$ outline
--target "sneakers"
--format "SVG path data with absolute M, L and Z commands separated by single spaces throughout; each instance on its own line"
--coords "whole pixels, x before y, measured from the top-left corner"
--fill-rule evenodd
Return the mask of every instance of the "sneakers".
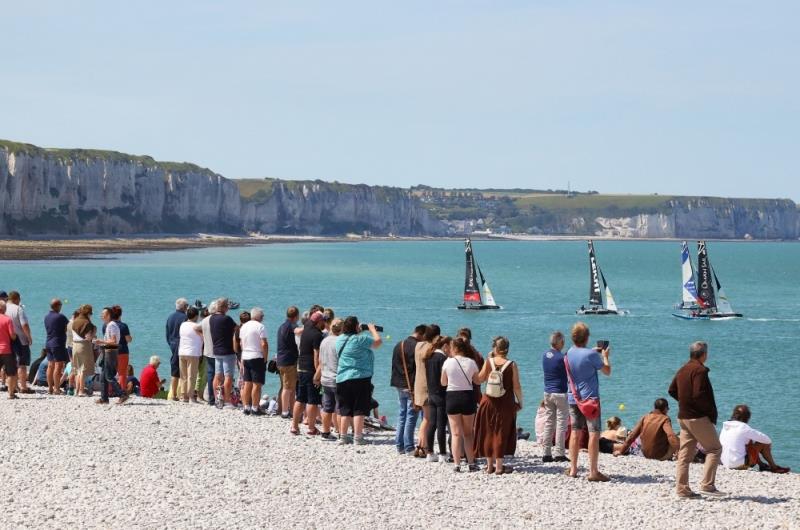
M 266 413 L 260 409 L 256 408 L 258 409 L 251 409 L 251 414 L 254 416 L 262 416 L 266 415 Z
M 443 454 L 439 454 L 438 457 L 438 462 L 441 463 L 447 463 L 447 456 Z
M 542 462 L 545 463 L 550 463 L 554 462 L 554 458 L 550 455 L 544 455 L 542 458 Z
M 369 442 L 365 439 L 363 435 L 361 436 L 355 437 L 352 443 L 356 445 L 361 446 L 369 445 Z
M 321 433 L 320 437 L 322 440 L 329 441 L 335 441 L 336 437 L 329 432 L 327 433 Z
M 354 444 L 352 436 L 345 434 L 339 438 L 338 445 L 343 445 Z
M 243 410 L 243 414 L 246 416 L 249 416 L 251 414 L 251 410 L 248 408 L 246 406 Z
M 694 500 L 702 498 L 700 497 L 702 496 L 695 492 L 688 492 L 690 493 L 681 494 L 677 494 L 678 498 L 683 499 Z
M 715 488 L 712 490 L 700 490 L 700 495 L 711 498 L 724 498 L 728 497 L 728 494 L 719 490 Z
M 426 460 L 428 462 L 436 462 L 438 461 L 437 456 L 433 453 L 429 453 L 428 455 L 427 453 Z
M 566 462 L 570 462 L 569 458 L 565 456 L 558 456 L 553 458 L 553 462 L 563 463 Z
M 468 471 L 471 472 L 476 472 L 480 470 L 479 465 L 476 463 L 471 463 L 473 464 L 468 464 Z

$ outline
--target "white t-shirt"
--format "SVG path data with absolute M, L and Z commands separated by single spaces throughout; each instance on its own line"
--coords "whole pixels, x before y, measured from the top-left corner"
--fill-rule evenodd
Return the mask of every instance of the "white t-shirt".
M 112 341 L 119 345 L 121 337 L 120 329 L 115 321 L 111 321 L 107 323 L 105 332 L 104 339 L 108 341 Z
M 477 365 L 473 359 L 461 356 L 456 356 L 447 359 L 442 366 L 442 370 L 447 376 L 448 384 L 446 389 L 448 392 L 453 391 L 473 391 L 472 377 L 479 371 Z
M 751 441 L 767 444 L 771 444 L 771 439 L 766 435 L 752 428 L 748 424 L 738 421 L 724 421 L 719 438 L 722 446 L 721 461 L 723 465 L 729 468 L 734 468 L 739 467 L 745 464 L 746 446 Z
M 214 359 L 216 358 L 213 352 L 213 343 L 211 335 L 210 322 L 210 315 L 201 320 L 201 327 L 203 335 L 203 355 L 208 358 Z
M 179 328 L 179 345 L 178 352 L 179 356 L 200 357 L 202 354 L 204 342 L 202 336 L 196 332 L 202 328 L 199 324 L 191 321 L 184 321 Z
M 6 314 L 12 321 L 14 327 L 14 331 L 22 345 L 29 345 L 28 341 L 23 329 L 24 325 L 29 324 L 24 308 L 11 302 L 7 302 L 6 310 Z
M 240 326 L 239 335 L 242 352 L 242 360 L 249 360 L 263 358 L 261 343 L 262 339 L 267 339 L 267 332 L 265 327 L 262 323 L 255 320 L 251 320 Z

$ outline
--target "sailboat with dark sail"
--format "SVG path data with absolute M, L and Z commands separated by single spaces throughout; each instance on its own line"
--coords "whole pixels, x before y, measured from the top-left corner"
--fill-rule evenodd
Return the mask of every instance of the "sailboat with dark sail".
M 597 261 L 592 239 L 588 241 L 590 274 L 590 284 L 589 307 L 583 306 L 576 311 L 577 314 L 584 315 L 623 315 L 628 313 L 628 311 L 620 309 L 617 306 L 611 290 Z
M 682 244 L 682 301 L 676 308 L 683 311 L 672 315 L 676 317 L 687 320 L 728 320 L 744 316 L 734 311 L 710 262 L 705 241 L 698 241 L 698 263 L 696 275 L 692 266 L 687 243 L 685 240 Z
M 497 305 L 487 282 L 483 274 L 474 257 L 471 240 L 468 237 L 465 241 L 465 248 L 466 270 L 463 303 L 457 306 L 458 309 L 471 310 L 501 309 L 501 306 Z

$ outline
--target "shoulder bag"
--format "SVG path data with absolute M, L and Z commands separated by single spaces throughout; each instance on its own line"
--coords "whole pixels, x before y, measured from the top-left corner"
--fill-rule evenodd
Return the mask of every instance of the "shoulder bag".
M 600 402 L 598 398 L 593 397 L 585 399 L 581 399 L 572 376 L 567 356 L 565 354 L 564 361 L 568 380 L 573 396 L 580 411 L 587 420 L 592 420 L 597 419 L 600 415 Z
M 413 410 L 419 410 L 419 408 L 416 404 L 414 400 L 414 390 L 410 382 L 410 379 L 407 367 L 407 362 L 405 356 L 404 350 L 404 346 L 405 340 L 403 340 L 400 345 L 401 347 L 401 357 L 405 378 L 408 390 L 411 399 L 412 405 Z

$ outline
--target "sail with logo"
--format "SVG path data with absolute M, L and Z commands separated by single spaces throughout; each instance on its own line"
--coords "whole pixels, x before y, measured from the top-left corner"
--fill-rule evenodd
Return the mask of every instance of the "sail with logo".
M 588 240 L 589 258 L 590 285 L 589 298 L 589 308 L 583 305 L 575 313 L 582 315 L 623 315 L 629 312 L 625 310 L 619 309 L 616 303 L 608 283 L 597 261 L 593 240 Z
M 460 309 L 471 310 L 502 309 L 496 303 L 485 277 L 480 268 L 477 264 L 473 252 L 471 240 L 468 237 L 465 241 L 465 257 L 466 263 L 465 282 L 463 299 L 463 303 L 457 306 Z
M 706 241 L 698 241 L 698 263 L 696 277 L 691 267 L 691 261 L 687 244 L 684 240 L 682 244 L 682 272 L 683 288 L 682 301 L 678 309 L 683 311 L 679 313 L 672 313 L 675 317 L 687 320 L 727 320 L 742 317 L 742 314 L 734 311 L 710 262 Z

